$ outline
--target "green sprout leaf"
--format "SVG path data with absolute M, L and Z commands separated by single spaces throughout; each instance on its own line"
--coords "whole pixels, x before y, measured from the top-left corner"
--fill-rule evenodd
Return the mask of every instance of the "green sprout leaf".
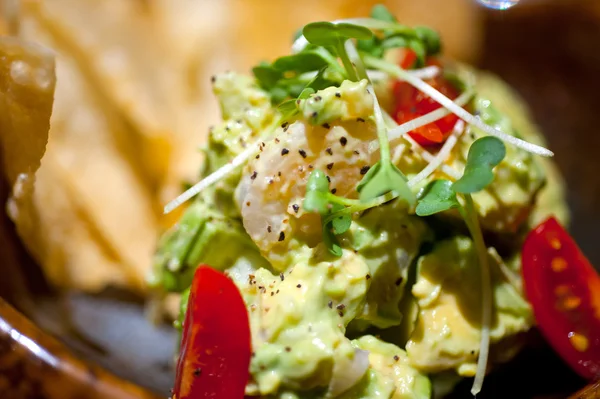
M 427 55 L 435 55 L 441 52 L 441 42 L 439 34 L 434 30 L 430 28 L 422 26 L 413 28 L 417 36 L 423 43 L 426 49 Z
M 381 4 L 377 4 L 372 8 L 371 13 L 371 18 L 389 22 L 397 22 L 397 20 L 393 14 L 383 5 Z
M 392 36 L 387 38 L 382 41 L 382 48 L 384 49 L 399 48 L 404 48 L 408 46 L 408 42 L 409 42 L 406 37 L 402 36 Z
M 276 104 L 280 103 L 290 96 L 290 88 L 285 88 L 280 86 L 276 86 L 269 90 L 270 95 L 272 103 Z
M 308 99 L 311 95 L 315 93 L 315 89 L 314 89 L 310 87 L 306 87 L 300 94 L 298 97 L 298 99 L 303 100 Z
M 374 35 L 371 39 L 367 40 L 361 40 L 357 41 L 357 51 L 368 54 L 374 57 L 380 58 L 383 57 L 385 50 L 381 39 Z
M 368 40 L 372 38 L 373 34 L 371 30 L 362 26 L 346 23 L 335 24 L 328 22 L 316 22 L 306 25 L 303 29 L 303 33 L 308 42 L 314 45 L 325 46 L 333 46 L 337 54 L 341 59 L 349 79 L 353 81 L 359 81 L 358 76 L 346 51 L 344 46 L 344 42 L 349 39 Z
M 340 23 L 335 25 L 337 29 L 338 34 L 341 38 L 348 39 L 367 40 L 373 36 L 373 32 L 369 29 L 365 27 L 358 25 L 347 23 Z
M 386 47 L 384 44 L 386 39 L 382 39 L 376 35 L 373 35 L 369 40 L 357 40 L 357 49 L 361 52 L 366 53 L 378 58 L 383 57 L 386 48 L 394 48 L 394 46 Z M 396 23 L 397 21 L 393 15 L 384 5 L 378 4 L 373 7 L 371 13 L 371 18 L 392 23 Z M 388 33 L 384 31 L 384 34 L 387 38 Z M 397 46 L 401 48 L 406 46 Z
M 333 81 L 329 79 L 332 75 L 336 75 L 328 72 L 331 70 L 329 66 L 323 66 L 317 73 L 306 85 L 305 89 L 312 89 L 312 94 L 317 91 L 333 86 L 337 86 L 343 79 L 343 75 L 338 81 Z M 307 97 L 301 97 L 307 94 L 303 91 L 298 98 L 303 99 L 309 98 Z
M 333 230 L 333 234 L 339 235 L 345 233 L 351 227 L 352 219 L 351 215 L 346 213 L 339 213 L 344 210 L 344 206 L 338 204 L 334 204 L 331 209 L 334 214 L 331 219 L 331 223 Z
M 318 191 L 307 191 L 303 204 L 304 209 L 309 212 L 314 212 L 323 215 L 327 214 L 329 211 L 329 200 L 327 196 L 322 193 Z
M 310 175 L 307 184 L 307 191 L 316 191 L 324 193 L 329 193 L 329 182 L 326 175 L 323 171 L 319 170 L 314 170 Z
M 416 214 L 419 216 L 428 216 L 454 208 L 458 208 L 460 205 L 457 199 L 456 193 L 452 190 L 452 182 L 444 179 L 436 180 L 429 183 L 420 195 L 416 209 Z
M 427 54 L 427 50 L 425 46 L 422 41 L 416 39 L 412 39 L 408 41 L 408 48 L 414 51 L 417 57 L 416 64 L 415 62 L 415 67 L 419 68 L 425 66 L 425 59 Z
M 281 118 L 281 122 L 287 121 L 298 113 L 297 100 L 303 100 L 307 99 L 318 90 L 335 85 L 336 83 L 326 79 L 325 76 L 329 66 L 324 66 L 305 86 L 303 85 L 299 87 L 291 80 L 287 80 L 289 84 L 285 90 L 277 86 L 270 91 L 272 101 L 278 102 L 282 101 L 286 98 L 295 97 L 283 102 L 277 107 L 282 116 Z M 278 101 L 275 100 L 275 95 L 279 95 Z M 282 94 L 277 94 L 277 90 L 281 90 Z M 279 81 L 280 85 L 286 81 Z
M 276 59 L 273 63 L 273 68 L 282 72 L 287 72 L 291 71 L 301 73 L 318 70 L 325 66 L 329 65 L 330 60 L 323 57 L 321 53 L 316 51 L 304 51 L 293 55 L 285 56 Z
M 378 162 L 369 169 L 357 187 L 359 194 L 359 198 L 361 202 L 366 202 L 389 192 L 394 192 L 398 194 L 400 200 L 404 200 L 411 206 L 415 205 L 416 200 L 415 196 L 407 185 L 407 180 L 404 174 L 394 165 L 390 163 L 384 163 Z
M 277 108 L 280 113 L 284 114 L 292 112 L 296 110 L 297 110 L 296 102 L 297 101 L 292 99 L 284 102 L 280 104 Z
M 268 91 L 274 87 L 277 83 L 283 76 L 283 73 L 269 65 L 262 64 L 253 68 L 252 71 L 258 82 L 260 86 L 264 89 Z
M 327 46 L 332 45 L 337 46 L 340 40 L 344 41 L 344 40 L 353 38 L 361 40 L 369 40 L 373 35 L 372 31 L 365 27 L 348 23 L 344 23 L 334 24 L 330 22 L 316 22 L 306 25 L 303 29 L 303 34 L 309 42 L 316 45 Z
M 285 121 L 288 120 L 295 115 L 298 111 L 297 105 L 295 99 L 293 99 L 285 101 L 278 106 L 277 109 L 281 114 L 281 121 Z
M 467 194 L 477 192 L 482 190 L 492 182 L 494 178 L 493 169 L 496 166 L 503 160 L 506 154 L 506 148 L 502 141 L 495 137 L 491 136 L 485 136 L 475 141 L 468 150 L 467 162 L 463 176 L 452 185 L 454 192 Z
M 319 213 L 321 215 L 323 238 L 324 243 L 328 249 L 334 256 L 342 256 L 342 250 L 340 244 L 335 236 L 346 232 L 350 228 L 352 221 L 351 214 L 345 212 L 345 206 L 335 202 L 336 197 L 329 192 L 329 182 L 325 173 L 319 170 L 315 170 L 310 174 L 306 188 L 306 195 L 303 203 L 303 207 L 306 211 Z
M 332 230 L 331 226 L 327 225 L 323 225 L 323 241 L 330 253 L 337 257 L 341 257 L 343 253 L 340 244 Z

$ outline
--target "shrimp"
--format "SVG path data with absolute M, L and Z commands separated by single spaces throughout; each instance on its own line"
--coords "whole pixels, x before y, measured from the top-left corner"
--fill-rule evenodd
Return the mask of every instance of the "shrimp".
M 368 147 L 370 142 L 376 138 L 376 127 L 372 121 L 359 118 L 351 121 L 340 121 L 330 124 L 312 125 L 303 119 L 277 129 L 274 139 L 265 144 L 261 144 L 259 154 L 247 164 L 236 192 L 236 198 L 241 210 L 244 227 L 265 257 L 270 260 L 276 269 L 284 269 L 287 263 L 286 256 L 292 248 L 306 244 L 310 247 L 316 246 L 321 239 L 321 226 L 319 215 L 305 212 L 302 206 L 308 178 L 311 172 L 318 169 L 324 171 L 329 177 L 331 191 L 337 195 L 349 198 L 356 197 L 356 186 L 371 165 L 378 161 L 379 153 L 369 153 Z

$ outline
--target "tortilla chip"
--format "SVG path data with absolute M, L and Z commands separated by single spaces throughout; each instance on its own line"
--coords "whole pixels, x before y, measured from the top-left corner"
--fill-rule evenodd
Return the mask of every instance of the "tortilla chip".
M 32 176 L 39 167 L 41 158 L 44 153 L 48 137 L 49 124 L 53 101 L 53 97 L 55 86 L 55 65 L 53 52 L 36 44 L 24 42 L 18 39 L 10 37 L 0 37 L 0 132 L 0 141 L 4 150 L 4 169 L 11 185 L 25 177 L 20 174 Z
M 50 139 L 37 176 L 36 189 L 30 201 L 30 206 L 11 213 L 23 241 L 55 285 L 65 287 L 75 287 L 86 290 L 100 290 L 109 285 L 120 285 L 143 292 L 145 275 L 150 264 L 158 229 L 155 198 L 139 172 L 139 166 L 127 156 L 127 152 L 116 138 L 131 135 L 130 130 L 116 116 L 105 111 L 93 87 L 89 84 L 76 59 L 69 56 L 36 19 L 29 17 L 22 17 L 19 35 L 32 38 L 57 50 L 56 72 L 58 81 L 51 121 Z M 12 125 L 7 129 L 7 137 L 15 136 L 20 131 L 30 132 L 31 128 Z
M 56 79 L 54 57 L 52 52 L 38 45 L 9 37 L 0 37 L 0 146 L 5 174 L 12 188 L 12 195 L 7 205 L 7 209 L 12 219 L 20 217 L 22 222 L 16 226 L 21 236 L 37 237 L 38 233 L 35 229 L 37 215 L 31 200 L 36 172 L 40 166 L 40 160 L 44 154 L 48 137 L 49 125 Z

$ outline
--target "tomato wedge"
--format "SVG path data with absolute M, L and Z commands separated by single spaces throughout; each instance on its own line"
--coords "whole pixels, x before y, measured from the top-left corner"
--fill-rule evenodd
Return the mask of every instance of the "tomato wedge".
M 393 89 L 396 107 L 394 113 L 394 117 L 397 123 L 402 124 L 435 110 L 441 107 L 441 105 L 420 91 L 405 82 L 395 82 Z M 410 136 L 421 145 L 425 146 L 438 145 L 444 142 L 451 132 L 458 119 L 454 114 L 451 114 L 435 122 L 409 132 Z M 455 99 L 459 94 L 457 89 L 453 87 L 451 83 L 440 74 L 434 78 L 426 82 L 451 99 Z M 407 69 L 413 66 L 416 60 L 416 55 L 413 50 L 406 49 L 404 57 L 400 63 L 402 68 Z M 436 59 L 431 57 L 426 60 L 426 64 L 430 66 L 434 65 L 440 67 L 440 62 Z
M 565 361 L 581 376 L 592 380 L 600 378 L 600 277 L 571 237 L 555 218 L 551 217 L 542 223 L 529 233 L 524 244 L 522 254 L 522 270 L 526 294 L 531 303 L 540 330 L 550 344 Z
M 242 297 L 234 282 L 224 274 L 205 265 L 200 265 L 195 273 L 190 293 L 188 306 L 183 327 L 181 350 L 177 368 L 176 382 L 172 399 L 197 399 L 208 398 L 231 399 L 243 399 L 249 376 L 249 367 L 251 355 L 251 337 L 248 313 Z

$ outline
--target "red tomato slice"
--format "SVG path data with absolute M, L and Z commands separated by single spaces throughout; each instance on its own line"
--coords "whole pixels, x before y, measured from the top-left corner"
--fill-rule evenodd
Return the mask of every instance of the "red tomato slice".
M 393 91 L 396 105 L 394 116 L 397 123 L 401 124 L 433 111 L 441 107 L 441 105 L 426 95 L 405 82 L 396 82 L 393 87 Z M 435 122 L 409 132 L 410 136 L 421 145 L 426 146 L 437 145 L 444 142 L 451 132 L 459 118 L 451 114 Z M 441 75 L 427 82 L 443 94 L 451 99 L 455 99 L 459 94 L 452 84 Z M 405 69 L 412 67 L 416 59 L 416 54 L 411 50 L 407 49 L 400 66 Z M 434 58 L 428 58 L 427 65 L 440 65 L 438 60 Z
M 550 218 L 530 232 L 523 247 L 522 258 L 522 270 L 526 293 L 532 305 L 537 322 L 542 333 L 551 345 L 568 364 L 580 375 L 589 379 L 600 379 L 600 277 L 574 241 L 561 225 L 554 218 Z
M 423 146 L 428 146 L 438 144 L 443 142 L 445 138 L 444 135 L 438 126 L 434 122 L 413 130 L 409 133 L 413 139 Z M 413 113 L 401 110 L 396 113 L 396 119 L 397 123 L 402 124 L 421 116 L 422 114 Z
M 200 399 L 204 398 L 237 399 L 244 399 L 245 388 L 249 378 L 249 368 L 251 353 L 251 337 L 248 313 L 242 297 L 234 282 L 224 274 L 205 265 L 200 265 L 196 271 L 191 288 L 187 310 L 183 328 L 181 351 L 177 367 L 177 373 L 173 399 Z
M 405 69 L 409 69 L 412 68 L 417 60 L 417 56 L 415 52 L 414 51 L 407 48 L 405 49 L 404 50 L 404 56 L 400 64 L 401 68 Z

